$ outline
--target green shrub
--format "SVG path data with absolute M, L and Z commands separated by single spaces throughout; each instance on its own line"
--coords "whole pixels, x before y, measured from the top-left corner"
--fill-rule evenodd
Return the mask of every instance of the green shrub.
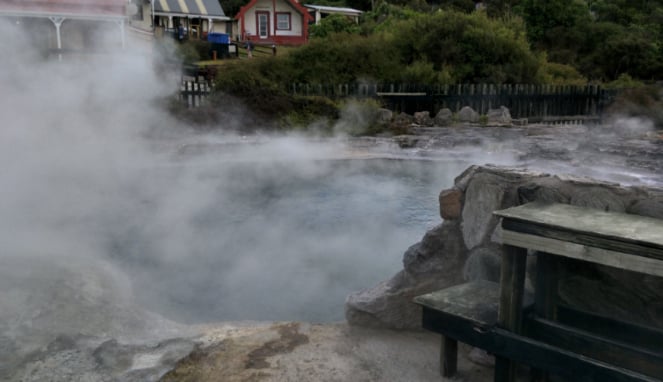
M 336 33 L 358 34 L 360 30 L 359 26 L 352 19 L 340 14 L 332 14 L 322 19 L 319 24 L 310 26 L 310 36 L 313 38 L 326 38 Z
M 627 89 L 640 88 L 644 86 L 643 82 L 633 79 L 630 75 L 626 73 L 622 73 L 616 80 L 604 84 L 604 87 L 608 89 Z
M 581 86 L 587 84 L 587 80 L 578 70 L 571 66 L 552 62 L 543 62 L 541 66 L 539 75 L 542 83 L 556 85 L 574 85 Z
M 651 120 L 657 129 L 663 129 L 663 89 L 659 86 L 649 86 L 639 85 L 637 86 L 630 86 L 620 91 L 612 104 L 608 108 L 608 113 L 644 118 Z

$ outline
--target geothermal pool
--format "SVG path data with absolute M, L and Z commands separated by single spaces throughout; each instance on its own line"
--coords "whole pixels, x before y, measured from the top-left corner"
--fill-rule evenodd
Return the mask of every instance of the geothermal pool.
M 462 161 L 401 160 L 397 159 L 327 160 L 278 159 L 264 162 L 226 162 L 202 165 L 171 166 L 152 173 L 150 182 L 171 188 L 169 192 L 177 194 L 179 186 L 187 197 L 173 199 L 173 204 L 145 200 L 140 209 L 146 223 L 159 226 L 158 232 L 147 225 L 128 226 L 126 231 L 114 239 L 112 259 L 128 274 L 139 303 L 171 319 L 189 323 L 237 320 L 297 320 L 315 322 L 343 320 L 345 298 L 350 292 L 370 287 L 400 271 L 402 255 L 409 246 L 419 241 L 426 231 L 441 222 L 437 199 L 439 191 L 452 185 L 454 177 L 468 166 Z M 198 184 L 196 193 L 188 194 L 191 183 Z M 186 180 L 179 179 L 186 167 Z

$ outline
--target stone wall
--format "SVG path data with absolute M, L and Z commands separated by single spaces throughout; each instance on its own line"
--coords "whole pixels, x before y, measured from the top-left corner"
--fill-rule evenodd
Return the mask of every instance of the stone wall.
M 492 215 L 493 211 L 533 201 L 558 202 L 610 211 L 631 213 L 663 219 L 663 190 L 644 187 L 628 187 L 592 179 L 530 172 L 518 169 L 487 166 L 471 166 L 455 179 L 454 188 L 440 192 L 440 212 L 444 222 L 425 234 L 421 241 L 408 249 L 403 256 L 404 268 L 389 280 L 369 289 L 353 293 L 346 299 L 346 318 L 349 323 L 355 325 L 397 328 L 420 328 L 421 312 L 419 307 L 411 302 L 414 296 L 470 280 L 483 279 L 498 281 L 501 253 L 499 221 Z M 663 328 L 663 283 L 662 279 L 570 260 L 563 266 L 574 267 L 574 276 L 560 282 L 560 296 L 566 303 L 586 307 L 595 312 L 637 321 L 644 324 Z M 529 257 L 527 269 L 532 269 L 536 257 Z M 530 288 L 533 282 L 528 278 L 527 284 Z

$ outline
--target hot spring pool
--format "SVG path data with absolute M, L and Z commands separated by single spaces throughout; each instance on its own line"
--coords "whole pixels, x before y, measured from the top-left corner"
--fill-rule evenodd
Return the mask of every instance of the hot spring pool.
M 138 213 L 144 217 L 129 225 L 115 240 L 113 258 L 130 276 L 139 302 L 169 318 L 190 323 L 238 320 L 298 320 L 314 322 L 343 320 L 345 298 L 350 292 L 370 287 L 390 277 L 402 268 L 402 255 L 409 246 L 419 241 L 426 231 L 441 222 L 437 201 L 439 191 L 452 185 L 454 177 L 468 166 L 463 162 L 381 159 L 363 160 L 293 160 L 228 163 L 212 166 L 163 169 L 150 175 L 150 184 L 169 189 L 170 200 L 144 200 Z

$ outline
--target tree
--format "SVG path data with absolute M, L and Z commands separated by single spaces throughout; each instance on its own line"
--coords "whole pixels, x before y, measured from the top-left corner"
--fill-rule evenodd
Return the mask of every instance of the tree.
M 465 14 L 456 12 L 437 12 L 432 14 L 421 15 L 414 19 L 401 22 L 396 28 L 399 32 L 394 38 L 404 64 L 409 65 L 419 61 L 431 62 L 436 71 L 447 71 L 454 82 L 523 83 L 538 82 L 537 74 L 540 62 L 536 55 L 531 50 L 523 32 L 523 26 L 518 27 L 518 22 L 514 20 L 507 22 L 497 19 L 491 19 L 482 13 Z
M 527 32 L 530 42 L 540 46 L 544 49 L 552 45 L 554 37 L 549 34 L 550 30 L 558 28 L 570 28 L 581 23 L 589 22 L 590 18 L 589 9 L 587 3 L 582 0 L 522 0 L 515 10 L 525 19 L 527 26 Z
M 224 12 L 228 17 L 232 18 L 239 13 L 240 8 L 245 5 L 250 1 L 248 0 L 219 0 L 219 4 L 220 3 Z

